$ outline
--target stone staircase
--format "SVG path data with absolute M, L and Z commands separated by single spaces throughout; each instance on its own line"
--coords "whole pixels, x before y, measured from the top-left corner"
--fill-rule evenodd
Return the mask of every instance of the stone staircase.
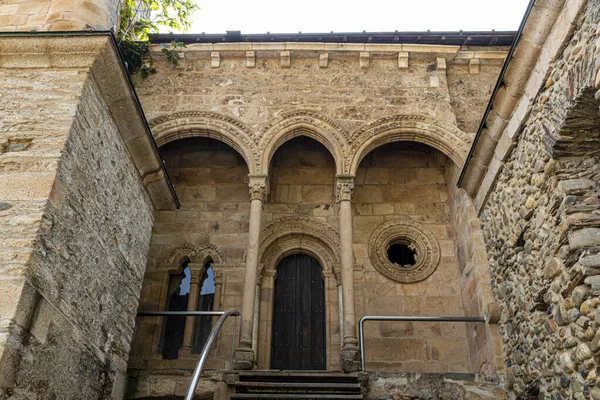
M 350 373 L 315 371 L 241 371 L 235 386 L 235 393 L 230 394 L 230 399 L 242 399 L 246 400 L 257 399 L 328 399 L 351 400 L 363 400 L 357 373 Z

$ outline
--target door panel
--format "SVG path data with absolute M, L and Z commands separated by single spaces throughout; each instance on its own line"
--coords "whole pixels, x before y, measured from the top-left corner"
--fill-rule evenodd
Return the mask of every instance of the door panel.
M 287 257 L 279 264 L 275 284 L 271 368 L 283 370 L 325 370 L 325 304 L 324 285 L 321 267 L 318 262 L 308 255 L 298 254 Z

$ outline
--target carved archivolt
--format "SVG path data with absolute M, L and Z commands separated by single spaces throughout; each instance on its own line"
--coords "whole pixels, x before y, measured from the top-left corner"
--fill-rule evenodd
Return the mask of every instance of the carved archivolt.
M 412 220 L 402 219 L 388 220 L 378 226 L 372 233 L 369 243 L 369 255 L 371 262 L 375 269 L 388 278 L 398 282 L 406 283 L 417 282 L 426 279 L 436 270 L 440 260 L 440 247 L 434 235 L 422 225 Z M 411 266 L 401 266 L 390 261 L 387 254 L 390 244 L 401 243 L 405 244 L 415 251 L 415 264 Z
M 470 147 L 471 140 L 469 136 L 454 126 L 439 122 L 429 117 L 418 115 L 397 115 L 381 118 L 373 122 L 362 126 L 351 133 L 333 119 L 310 110 L 299 110 L 290 113 L 286 113 L 269 123 L 259 132 L 255 133 L 244 124 L 235 118 L 212 112 L 196 111 L 180 112 L 154 119 L 149 123 L 159 146 L 178 139 L 197 136 L 217 139 L 231 146 L 242 155 L 248 166 L 250 174 L 268 174 L 271 159 L 275 152 L 283 143 L 297 136 L 306 136 L 314 139 L 323 144 L 331 152 L 336 164 L 336 173 L 354 175 L 363 157 L 374 149 L 386 143 L 397 141 L 411 141 L 426 144 L 443 152 L 459 166 L 463 165 Z
M 205 264 L 209 259 L 216 263 L 226 263 L 225 259 L 220 249 L 216 246 L 212 244 L 205 244 L 200 246 L 196 246 L 189 244 L 174 249 L 166 259 L 166 264 L 171 264 L 178 267 L 187 259 L 190 263 Z
M 339 233 L 334 227 L 322 221 L 312 218 L 292 216 L 280 218 L 268 224 L 261 232 L 259 253 L 261 262 L 267 270 L 273 270 L 285 256 L 301 252 L 312 256 L 320 262 L 325 272 L 335 272 L 334 268 L 340 264 L 339 245 Z
M 409 141 L 422 143 L 430 146 L 442 152 L 460 167 L 463 165 L 469 150 L 471 141 L 468 135 L 452 125 L 441 123 L 429 117 L 417 115 L 396 115 L 388 117 L 380 118 L 372 123 L 365 125 L 353 132 L 349 140 L 350 144 L 349 154 L 351 155 L 346 161 L 346 167 L 349 174 L 355 174 L 362 159 L 371 151 L 384 144 L 397 141 Z
M 158 147 L 175 140 L 190 137 L 200 137 L 213 138 L 229 145 L 237 151 L 245 160 L 248 166 L 250 174 L 256 173 L 255 167 L 258 154 L 255 143 L 250 130 L 241 122 L 231 117 L 216 113 L 200 111 L 189 111 L 185 112 L 180 112 L 157 118 L 149 122 Z
M 256 167 L 261 170 L 263 174 L 268 174 L 270 161 L 275 152 L 282 144 L 291 139 L 298 136 L 304 136 L 312 138 L 324 145 L 331 153 L 336 163 L 336 170 L 337 174 L 343 173 L 343 165 L 344 161 L 347 157 L 348 144 L 346 139 L 349 135 L 343 127 L 330 118 L 321 115 L 313 111 L 299 110 L 292 113 L 287 113 L 269 124 L 263 129 L 261 137 L 257 138 L 258 151 L 260 155 L 259 165 Z

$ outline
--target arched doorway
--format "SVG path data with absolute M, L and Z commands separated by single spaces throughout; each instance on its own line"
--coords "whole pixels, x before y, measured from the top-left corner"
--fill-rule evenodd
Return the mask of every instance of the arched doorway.
M 277 269 L 277 276 L 275 282 L 273 316 L 271 369 L 288 370 L 325 370 L 325 291 L 321 265 L 313 258 L 304 254 L 294 254 L 283 259 Z

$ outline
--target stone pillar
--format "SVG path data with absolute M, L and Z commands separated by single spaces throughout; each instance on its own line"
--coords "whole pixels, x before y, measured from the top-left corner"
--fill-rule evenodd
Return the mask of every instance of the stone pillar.
M 263 201 L 268 191 L 267 187 L 268 179 L 267 175 L 251 175 L 249 184 L 250 188 L 251 203 L 248 242 L 246 257 L 245 273 L 243 294 L 241 316 L 240 339 L 239 347 L 235 350 L 233 365 L 234 369 L 252 369 L 254 365 L 254 351 L 252 347 L 253 339 L 254 314 L 256 289 L 257 285 L 259 240 L 261 225 Z
M 359 364 L 358 359 L 358 342 L 356 336 L 356 324 L 354 294 L 354 278 L 353 231 L 352 220 L 351 199 L 354 187 L 354 176 L 350 175 L 338 175 L 336 186 L 336 199 L 339 205 L 340 242 L 343 319 L 343 342 L 341 354 L 341 359 L 342 369 L 347 372 L 358 370 Z
M 197 311 L 197 305 L 201 287 L 200 286 L 202 276 L 204 275 L 205 269 L 202 264 L 197 264 L 189 263 L 188 265 L 190 269 L 191 275 L 190 291 L 188 300 L 187 311 Z M 195 322 L 197 317 L 189 316 L 186 317 L 183 341 L 182 346 L 179 351 L 179 358 L 191 355 L 193 343 Z

